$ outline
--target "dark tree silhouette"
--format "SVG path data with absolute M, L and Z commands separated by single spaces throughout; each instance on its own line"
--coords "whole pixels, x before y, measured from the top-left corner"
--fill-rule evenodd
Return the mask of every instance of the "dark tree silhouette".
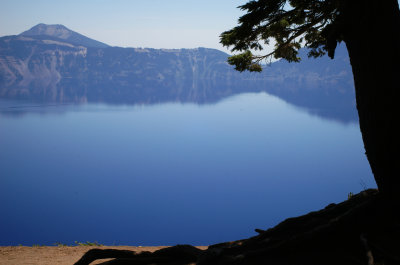
M 365 150 L 380 192 L 373 190 L 364 191 L 339 204 L 332 204 L 319 211 L 295 218 L 289 218 L 273 228 L 266 230 L 255 229 L 260 234 L 247 239 L 213 245 L 206 250 L 201 250 L 187 245 L 171 247 L 152 253 L 137 253 L 118 250 L 93 250 L 86 253 L 75 265 L 85 265 L 102 258 L 115 258 L 106 264 L 191 264 L 195 263 L 199 265 L 221 264 L 322 265 L 384 264 L 389 265 L 400 264 L 400 217 L 399 211 L 400 203 L 399 136 L 397 109 L 400 53 L 400 13 L 397 0 L 260 0 L 249 2 L 239 8 L 248 12 L 239 19 L 239 26 L 221 34 L 221 42 L 226 46 L 233 46 L 232 50 L 243 53 L 230 57 L 229 61 L 237 70 L 262 71 L 261 61 L 272 56 L 294 62 L 299 61 L 297 53 L 303 44 L 310 49 L 310 56 L 318 57 L 326 53 L 333 59 L 337 43 L 344 41 L 348 50 L 353 71 L 356 91 L 356 99 Z M 252 50 L 259 51 L 272 39 L 276 41 L 275 50 L 271 53 L 259 56 L 252 54 Z
M 290 62 L 297 62 L 301 59 L 297 57 L 299 49 L 304 46 L 310 49 L 309 56 L 316 57 L 323 56 L 326 52 L 333 60 L 337 43 L 344 41 L 348 50 L 355 83 L 357 108 L 359 116 L 360 127 L 368 160 L 375 178 L 379 191 L 393 202 L 400 204 L 400 181 L 399 130 L 397 125 L 399 118 L 398 114 L 400 62 L 400 12 L 397 0 L 261 0 L 249 2 L 239 7 L 247 13 L 240 18 L 238 26 L 221 34 L 221 43 L 241 53 L 229 58 L 229 63 L 235 66 L 236 70 L 262 71 L 260 62 L 271 57 L 285 59 Z M 275 48 L 271 53 L 260 55 L 254 55 L 251 50 L 260 52 L 271 40 L 275 41 Z

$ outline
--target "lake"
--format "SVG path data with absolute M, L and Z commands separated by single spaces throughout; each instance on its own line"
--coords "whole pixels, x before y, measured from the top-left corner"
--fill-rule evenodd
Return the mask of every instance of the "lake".
M 88 241 L 111 245 L 169 245 L 180 244 L 207 245 L 256 235 L 254 228 L 266 229 L 289 217 L 301 215 L 324 207 L 330 203 L 346 200 L 348 195 L 375 186 L 364 152 L 362 140 L 357 122 L 341 122 L 321 117 L 287 103 L 277 97 L 262 92 L 238 94 L 210 104 L 181 103 L 177 102 L 147 105 L 71 104 L 35 103 L 0 99 L 0 245 L 23 245 L 83 242 Z

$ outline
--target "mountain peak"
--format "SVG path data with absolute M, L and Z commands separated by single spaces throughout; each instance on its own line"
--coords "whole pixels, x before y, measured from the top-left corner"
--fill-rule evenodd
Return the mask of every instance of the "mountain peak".
M 69 29 L 63 25 L 59 24 L 50 25 L 41 23 L 28 30 L 21 33 L 20 36 L 49 36 L 58 38 L 64 40 L 73 44 L 81 45 L 87 47 L 103 48 L 108 47 L 108 45 L 95 40 L 89 38 L 76 32 Z
M 32 36 L 45 35 L 55 37 L 66 40 L 72 35 L 77 32 L 75 32 L 60 24 L 50 25 L 49 25 L 41 23 L 24 32 L 19 35 L 26 36 Z

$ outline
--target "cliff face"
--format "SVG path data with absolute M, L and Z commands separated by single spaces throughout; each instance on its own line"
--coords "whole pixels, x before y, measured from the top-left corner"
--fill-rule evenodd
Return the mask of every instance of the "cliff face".
M 301 52 L 302 62 L 297 64 L 279 61 L 267 66 L 262 73 L 239 73 L 227 64 L 227 54 L 217 50 L 204 48 L 192 49 L 175 49 L 171 50 L 111 47 L 69 30 L 63 26 L 40 24 L 19 35 L 0 37 L 0 97 L 62 102 L 81 102 L 148 103 L 171 101 L 192 102 L 201 103 L 214 102 L 231 95 L 244 92 L 263 91 L 273 94 L 295 105 L 307 108 L 311 111 L 330 117 L 330 113 L 341 111 L 344 116 L 351 112 L 351 120 L 356 120 L 353 79 L 347 53 L 344 47 L 339 47 L 334 61 L 324 57 L 316 60 L 307 58 L 305 50 Z
M 308 58 L 306 50 L 300 50 L 300 56 L 303 60 L 299 63 L 289 63 L 284 61 L 280 61 L 272 64 L 270 69 L 265 69 L 267 90 L 269 94 L 275 95 L 294 105 L 307 108 L 309 112 L 320 116 L 342 120 L 349 120 L 358 121 L 358 115 L 356 110 L 355 93 L 353 76 L 346 47 L 343 44 L 337 47 L 334 61 L 327 56 L 318 59 Z
M 187 98 L 196 98 L 201 94 L 205 93 L 204 88 L 232 85 L 238 86 L 236 81 L 244 79 L 226 63 L 227 55 L 217 50 L 201 48 L 197 49 L 165 50 L 109 47 L 103 48 L 86 47 L 70 43 L 54 37 L 42 36 L 36 36 L 28 37 L 20 35 L 0 38 L 0 97 L 33 98 L 58 101 L 71 100 L 85 100 L 89 98 L 94 100 L 111 99 L 124 94 L 133 100 L 144 94 L 164 93 L 177 98 L 183 96 Z
M 71 68 L 71 63 L 68 67 L 68 61 L 82 61 L 86 57 L 87 51 L 87 47 L 77 46 L 52 39 L 37 39 L 29 37 L 19 36 L 14 36 L 10 37 L 4 37 L 0 39 L 0 97 L 6 97 L 17 98 L 21 97 L 25 98 L 41 96 L 40 97 L 51 100 L 62 99 L 63 89 L 59 89 L 62 81 L 65 77 L 64 72 L 64 68 Z

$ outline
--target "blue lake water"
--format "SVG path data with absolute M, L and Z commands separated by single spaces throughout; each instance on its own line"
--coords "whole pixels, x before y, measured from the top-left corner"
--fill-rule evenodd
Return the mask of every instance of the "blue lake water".
M 204 105 L 175 103 L 148 105 L 115 105 L 97 104 L 65 105 L 29 103 L 0 100 L 0 245 L 72 243 L 76 241 L 97 241 L 104 244 L 127 245 L 163 245 L 184 244 L 205 245 L 253 236 L 255 228 L 267 229 L 288 217 L 300 215 L 346 199 L 349 192 L 355 193 L 367 187 L 376 187 L 365 156 L 358 123 L 342 123 L 317 117 L 265 93 L 248 93 L 229 97 L 217 103 Z

